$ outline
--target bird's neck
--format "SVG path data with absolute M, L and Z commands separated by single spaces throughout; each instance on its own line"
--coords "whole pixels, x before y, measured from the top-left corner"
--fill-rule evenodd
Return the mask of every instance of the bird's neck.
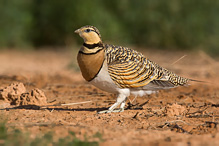
M 85 43 L 88 44 L 96 44 L 100 42 L 102 42 L 100 37 L 95 35 L 88 35 L 90 36 L 83 37 Z
M 84 43 L 79 52 L 85 54 L 96 54 L 97 53 L 104 48 L 103 45 L 103 43 L 101 42 L 97 42 L 99 43 L 90 44 Z

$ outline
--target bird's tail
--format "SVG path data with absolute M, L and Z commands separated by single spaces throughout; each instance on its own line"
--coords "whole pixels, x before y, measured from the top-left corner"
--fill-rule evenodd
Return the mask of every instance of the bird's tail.
M 204 83 L 210 83 L 210 82 L 198 80 L 193 79 L 189 79 L 189 81 L 197 82 Z

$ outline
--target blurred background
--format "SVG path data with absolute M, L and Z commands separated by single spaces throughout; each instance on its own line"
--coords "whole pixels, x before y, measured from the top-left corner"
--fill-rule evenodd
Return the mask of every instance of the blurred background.
M 135 145 L 143 143 L 150 145 L 178 144 L 185 145 L 211 145 L 219 143 L 219 109 L 219 53 L 219 0 L 0 0 L 0 146 L 23 145 L 27 146 L 38 145 L 99 145 L 94 143 L 86 143 L 96 140 L 103 145 Z M 168 90 L 138 98 L 133 96 L 129 98 L 128 111 L 117 116 L 97 116 L 96 111 L 102 110 L 114 103 L 115 97 L 90 85 L 83 79 L 77 61 L 77 52 L 84 41 L 73 31 L 85 25 L 93 25 L 99 29 L 104 43 L 129 47 L 140 51 L 148 58 L 163 67 L 181 76 L 206 82 L 191 82 L 189 86 Z M 83 101 L 88 104 L 76 104 Z M 57 106 L 65 103 L 69 106 Z M 47 103 L 49 106 L 39 106 Z M 67 103 L 75 103 L 75 105 Z
M 150 0 L 137 0 L 133 1 L 123 0 L 108 0 L 53 0 L 0 0 L 0 49 L 17 48 L 30 48 L 39 49 L 43 47 L 69 47 L 78 45 L 83 41 L 78 35 L 74 34 L 74 30 L 85 25 L 92 25 L 97 27 L 100 31 L 104 42 L 111 43 L 117 45 L 142 47 L 143 48 L 149 48 L 179 50 L 194 50 L 201 49 L 213 56 L 219 56 L 219 1 L 201 0 L 162 0 L 158 1 Z

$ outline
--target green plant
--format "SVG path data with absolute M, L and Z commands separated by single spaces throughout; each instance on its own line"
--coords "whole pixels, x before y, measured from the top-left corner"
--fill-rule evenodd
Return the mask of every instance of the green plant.
M 29 134 L 16 129 L 13 130 L 9 132 L 6 126 L 5 127 L 5 123 L 0 123 L 0 145 L 3 146 L 12 146 L 16 145 L 29 146 L 40 146 L 44 145 L 45 146 L 49 145 L 58 146 L 64 145 L 75 146 L 95 146 L 99 145 L 97 141 L 89 141 L 85 139 L 84 141 L 81 140 L 77 138 L 76 137 L 74 133 L 74 132 L 69 131 L 69 136 L 63 138 L 59 138 L 58 141 L 54 141 L 52 132 L 45 133 L 42 137 L 37 137 L 34 139 L 30 138 Z M 97 137 L 102 141 L 101 133 L 96 135 L 93 136 L 96 137 Z

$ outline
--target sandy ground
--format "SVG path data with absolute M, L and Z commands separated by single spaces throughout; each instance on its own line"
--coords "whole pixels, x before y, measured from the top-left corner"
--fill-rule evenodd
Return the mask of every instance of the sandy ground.
M 59 51 L 42 51 L 28 51 L 24 52 L 12 51 L 2 51 L 0 54 L 0 106 L 3 119 L 7 119 L 7 127 L 10 129 L 17 128 L 31 133 L 31 138 L 34 138 L 47 132 L 52 131 L 55 135 L 54 140 L 67 136 L 69 131 L 73 131 L 77 137 L 83 140 L 86 134 L 90 141 L 96 140 L 100 142 L 100 145 L 195 145 L 219 145 L 219 64 L 217 60 L 210 57 L 202 52 L 179 52 L 155 51 L 149 50 L 142 53 L 150 59 L 182 76 L 190 78 L 210 82 L 208 83 L 191 82 L 189 86 L 166 90 L 153 94 L 142 97 L 138 97 L 135 101 L 133 96 L 130 96 L 125 111 L 121 113 L 97 114 L 97 112 L 106 109 L 115 102 L 116 96 L 112 94 L 102 91 L 85 82 L 78 70 L 76 59 L 76 51 L 61 50 Z M 102 134 L 102 139 L 91 137 L 98 133 Z M 71 103 L 84 102 L 88 103 L 72 105 L 60 105 Z M 183 55 L 187 55 L 186 57 L 174 64 L 173 63 Z

